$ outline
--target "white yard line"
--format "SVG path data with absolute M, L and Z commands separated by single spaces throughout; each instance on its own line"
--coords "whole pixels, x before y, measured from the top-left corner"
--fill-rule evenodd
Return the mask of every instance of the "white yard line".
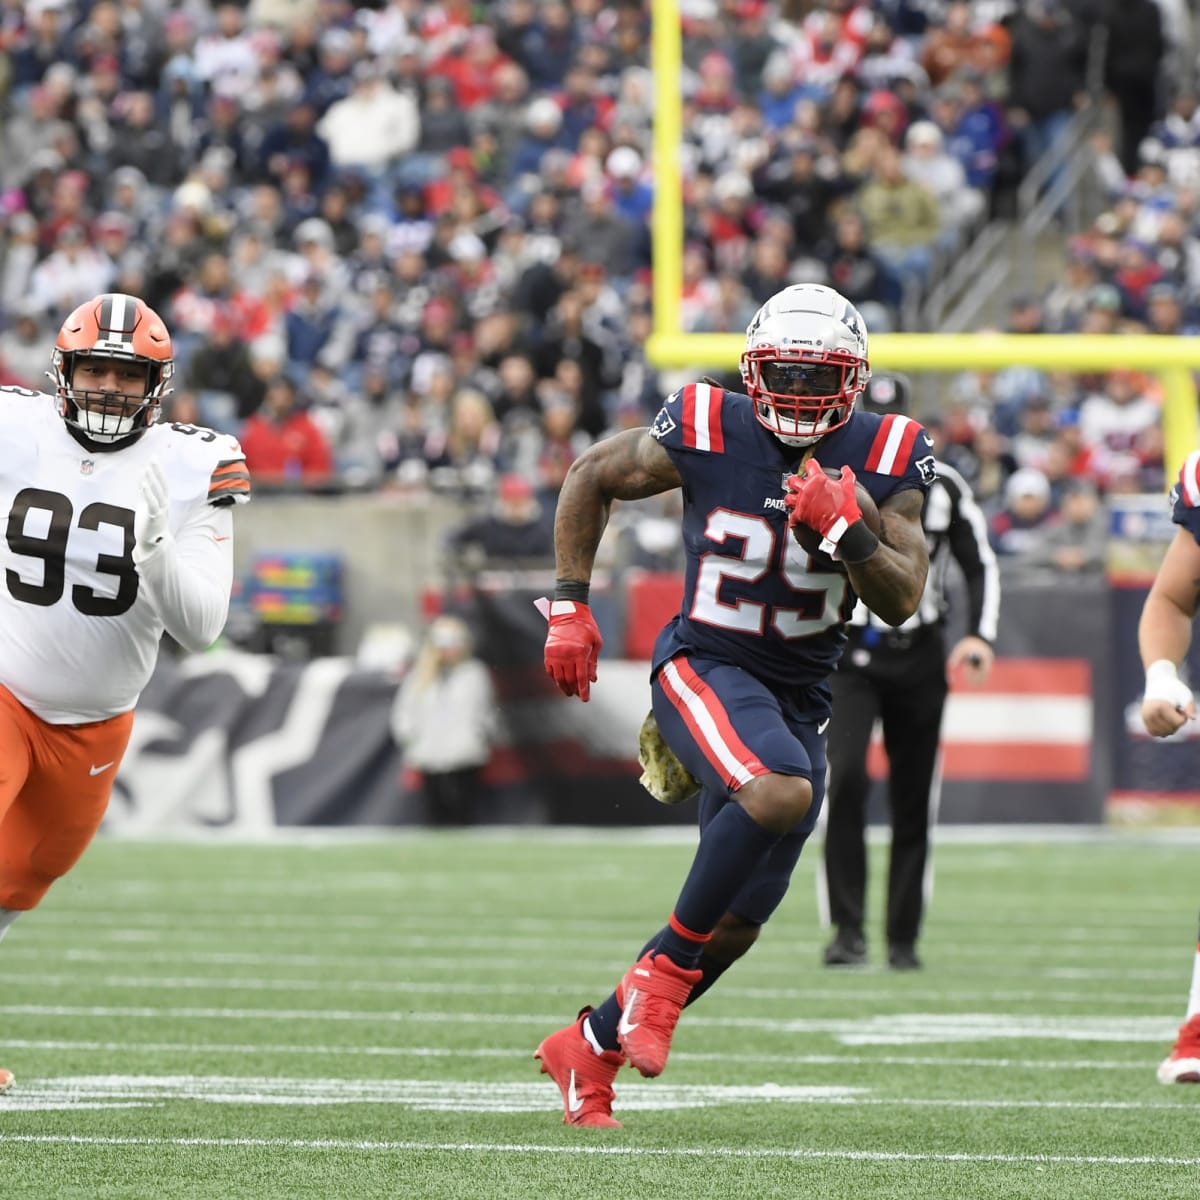
M 225 976 L 91 975 L 4 971 L 5 985 L 21 984 L 35 988 L 62 988 L 77 994 L 81 987 L 159 991 L 257 991 L 443 995 L 529 995 L 529 983 L 504 983 L 497 981 L 473 983 L 437 980 L 290 979 Z M 1144 1007 L 1153 997 L 1146 990 L 1129 993 L 1107 993 L 1097 996 L 1094 991 L 988 989 L 987 998 L 990 1003 L 1047 1003 L 1078 1004 L 1088 1009 L 1126 1005 Z M 722 988 L 721 998 L 731 1000 L 803 1002 L 814 1000 L 896 1001 L 897 992 L 886 990 L 874 991 L 849 988 Z M 905 1002 L 934 1001 L 979 1003 L 979 990 L 904 990 Z M 1175 1000 L 1178 988 L 1162 988 L 1164 1003 Z
M 688 1028 L 738 1028 L 777 1034 L 829 1034 L 849 1045 L 906 1045 L 1013 1038 L 1133 1044 L 1169 1042 L 1178 1030 L 1178 1016 L 1118 1016 L 1103 1018 L 1073 1014 L 1057 1016 L 1024 1016 L 986 1012 L 946 1014 L 916 1012 L 845 1018 L 780 1019 L 726 1016 L 688 1016 Z M 499 1015 L 494 1010 L 478 1012 L 252 1008 L 177 1006 L 0 1004 L 0 1014 L 12 1017 L 118 1018 L 159 1020 L 280 1021 L 359 1023 L 494 1025 Z M 505 1024 L 553 1029 L 563 1014 L 506 1013 L 499 1016 Z
M 1028 1165 L 1190 1167 L 1200 1166 L 1200 1157 L 1162 1157 L 1158 1156 L 929 1153 L 828 1149 L 701 1147 L 654 1148 L 642 1146 L 467 1142 L 379 1141 L 346 1139 L 168 1138 L 31 1134 L 0 1135 L 0 1144 L 70 1145 L 104 1147 L 155 1147 L 235 1149 L 258 1148 L 305 1152 L 348 1151 L 394 1154 L 440 1152 L 444 1153 L 581 1155 L 602 1157 L 821 1160 L 869 1162 L 919 1162 Z
M 55 1039 L 4 1039 L 0 1040 L 2 1050 L 61 1050 L 75 1052 L 119 1053 L 123 1055 L 172 1053 L 210 1058 L 216 1054 L 345 1057 L 364 1057 L 434 1059 L 510 1059 L 528 1056 L 529 1048 L 493 1047 L 459 1048 L 432 1046 L 390 1046 L 347 1044 L 292 1044 L 193 1042 L 145 1042 Z M 1025 1059 L 1006 1057 L 863 1054 L 760 1054 L 672 1050 L 672 1063 L 773 1064 L 792 1066 L 874 1066 L 933 1067 L 944 1069 L 1029 1070 L 1058 1072 L 1079 1070 L 1148 1072 L 1151 1068 L 1143 1060 L 1069 1059 Z
M 579 826 L 482 826 L 462 831 L 435 831 L 414 827 L 281 827 L 267 831 L 246 831 L 235 829 L 188 829 L 175 832 L 104 832 L 101 843 L 123 842 L 145 846 L 248 845 L 317 848 L 380 844 L 392 846 L 423 842 L 515 842 L 526 846 L 539 842 L 625 847 L 631 845 L 694 844 L 698 835 L 693 824 L 620 828 Z M 1159 829 L 1140 829 L 1070 824 L 1037 824 L 941 824 L 937 830 L 938 843 L 998 847 L 1045 843 L 1056 845 L 1165 845 L 1171 847 L 1200 844 L 1200 827 L 1181 826 Z M 886 843 L 887 830 L 874 826 L 867 832 L 871 842 Z
M 109 948 L 101 949 L 73 947 L 60 952 L 50 951 L 44 944 L 6 945 L 3 952 L 6 963 L 19 959 L 44 961 L 48 959 L 99 965 L 133 962 L 144 968 L 156 964 L 268 967 L 395 967 L 411 973 L 438 970 L 463 971 L 462 956 L 430 957 L 297 953 L 281 953 L 187 950 L 179 951 Z M 1025 977 L 1084 981 L 1133 980 L 1165 982 L 1174 995 L 1180 975 L 1177 967 L 1154 969 L 1049 966 L 1023 968 Z M 895 991 L 865 992 L 857 982 L 883 973 L 868 968 L 848 974 L 846 988 L 807 988 L 797 991 L 739 987 L 723 981 L 720 996 L 748 998 L 781 996 L 878 998 L 895 996 Z M 482 958 L 475 956 L 470 960 L 474 973 L 507 971 L 525 977 L 528 973 L 527 962 L 514 963 L 510 957 Z M 608 975 L 622 968 L 623 960 L 617 955 L 612 966 L 580 964 L 571 965 L 569 979 Z M 777 973 L 778 967 L 756 948 L 755 958 L 747 960 L 741 978 Z M 796 961 L 797 943 L 791 943 L 785 960 L 800 973 L 810 972 L 808 965 Z M 1008 977 L 1012 973 L 995 964 L 990 972 L 985 966 L 972 970 L 972 975 L 989 974 Z M 941 997 L 954 994 L 941 989 L 929 993 L 904 990 L 907 998 L 936 994 Z M 1006 997 L 1039 996 L 1045 993 L 1008 993 Z M 941 945 L 938 952 L 949 954 L 952 948 Z M 1089 1003 L 1102 998 L 1088 992 Z M 989 987 L 988 995 L 1001 995 Z

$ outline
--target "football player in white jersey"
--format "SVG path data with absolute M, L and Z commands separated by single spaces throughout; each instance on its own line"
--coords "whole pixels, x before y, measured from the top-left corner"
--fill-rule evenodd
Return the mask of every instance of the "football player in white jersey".
M 0 387 L 0 520 L 6 533 L 0 544 L 0 901 L 0 940 L 20 914 L 37 906 L 51 885 L 77 862 L 100 825 L 131 729 L 133 708 L 152 671 L 164 630 L 189 652 L 205 649 L 219 636 L 227 616 L 232 577 L 232 506 L 250 499 L 250 478 L 237 440 L 196 426 L 157 424 L 174 369 L 170 336 L 161 318 L 142 301 L 130 295 L 105 293 L 81 305 L 63 321 L 52 357 L 54 394 Z M 0 1094 L 13 1085 L 12 1073 L 0 1068 Z

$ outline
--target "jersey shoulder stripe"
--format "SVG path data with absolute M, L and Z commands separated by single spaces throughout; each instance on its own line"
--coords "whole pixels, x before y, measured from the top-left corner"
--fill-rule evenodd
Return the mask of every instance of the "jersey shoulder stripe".
M 1200 449 L 1188 455 L 1180 471 L 1179 477 L 1180 493 L 1181 498 L 1186 507 L 1193 508 L 1200 508 Z
M 892 413 L 883 417 L 871 446 L 865 465 L 866 470 L 887 475 L 904 475 L 908 469 L 910 453 L 922 428 L 919 423 L 904 415 Z
M 217 506 L 248 502 L 251 494 L 251 480 L 244 457 L 221 460 L 211 473 L 207 497 L 209 503 Z
M 687 384 L 681 391 L 682 437 L 683 447 L 719 454 L 724 452 L 724 437 L 721 420 L 722 389 L 705 383 Z

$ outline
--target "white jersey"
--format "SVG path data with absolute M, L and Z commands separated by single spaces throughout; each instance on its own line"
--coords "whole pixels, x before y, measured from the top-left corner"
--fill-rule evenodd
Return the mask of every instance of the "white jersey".
M 152 673 L 164 625 L 133 562 L 134 516 L 142 476 L 153 458 L 160 462 L 168 480 L 170 529 L 179 548 L 211 578 L 232 578 L 232 503 L 248 501 L 250 488 L 241 447 L 234 438 L 195 426 L 154 424 L 132 445 L 113 451 L 89 451 L 69 433 L 52 396 L 23 389 L 0 387 L 0 525 L 5 531 L 0 554 L 0 683 L 41 719 L 57 725 L 99 721 L 132 709 Z

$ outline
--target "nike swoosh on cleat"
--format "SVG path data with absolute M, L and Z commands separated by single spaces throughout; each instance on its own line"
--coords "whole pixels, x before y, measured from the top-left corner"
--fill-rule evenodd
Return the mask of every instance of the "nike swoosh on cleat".
M 230 536 L 217 536 L 213 535 L 213 541 L 217 543 L 224 542 L 230 540 Z
M 623 1037 L 630 1032 L 638 1028 L 640 1023 L 632 1023 L 628 1022 L 628 1016 L 639 994 L 635 988 L 626 996 L 625 1006 L 620 1018 L 617 1031 L 619 1036 Z
M 99 766 L 92 765 L 89 770 L 89 776 L 96 776 L 102 773 L 114 765 L 112 760 Z
M 582 1109 L 584 1101 L 578 1096 L 576 1090 L 576 1073 L 573 1068 L 570 1073 L 567 1097 L 567 1105 L 569 1112 L 573 1114 L 578 1112 Z

